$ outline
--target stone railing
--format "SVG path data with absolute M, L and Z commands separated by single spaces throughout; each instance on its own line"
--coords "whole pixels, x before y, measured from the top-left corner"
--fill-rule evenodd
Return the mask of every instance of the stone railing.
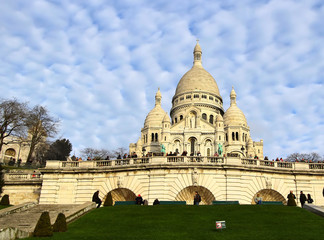
M 28 173 L 21 171 L 23 172 L 9 172 L 4 174 L 4 180 L 5 182 L 10 181 L 35 181 L 42 180 L 42 176 L 39 172 L 37 173 Z
M 154 157 L 150 157 L 119 159 L 110 160 L 88 161 L 75 162 L 71 161 L 47 161 L 47 165 L 46 168 L 105 168 L 126 167 L 147 165 L 162 164 L 169 164 L 174 165 L 178 164 L 207 165 L 228 165 L 248 167 L 253 167 L 271 169 L 303 170 L 305 171 L 310 170 L 324 170 L 324 163 L 316 163 L 294 162 L 281 162 L 247 158 L 231 157 L 217 157 L 195 156 L 169 156 L 165 157 L 161 156 L 156 156 Z

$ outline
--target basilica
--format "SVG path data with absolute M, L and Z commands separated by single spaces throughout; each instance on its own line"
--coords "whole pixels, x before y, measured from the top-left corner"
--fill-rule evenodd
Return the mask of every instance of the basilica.
M 253 141 L 250 135 L 250 129 L 244 114 L 237 105 L 236 100 L 237 95 L 233 87 L 230 93 L 230 106 L 224 113 L 223 104 L 223 100 L 221 96 L 216 82 L 212 75 L 205 70 L 202 65 L 202 51 L 198 41 L 193 52 L 194 59 L 192 68 L 182 76 L 178 84 L 174 95 L 172 99 L 172 107 L 170 111 L 170 116 L 162 109 L 161 104 L 162 95 L 159 89 L 155 96 L 155 106 L 148 114 L 144 122 L 144 126 L 141 130 L 141 136 L 136 143 L 131 143 L 129 147 L 130 153 L 135 153 L 139 156 L 147 154 L 161 153 L 162 147 L 168 153 L 172 152 L 180 155 L 183 153 L 190 155 L 213 156 L 234 154 L 243 157 L 257 157 L 263 160 L 263 139 L 259 142 Z

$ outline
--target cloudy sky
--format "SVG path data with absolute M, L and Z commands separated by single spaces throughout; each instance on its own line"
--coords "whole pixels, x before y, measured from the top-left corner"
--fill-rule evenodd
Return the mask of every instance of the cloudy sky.
M 128 148 L 129 143 L 137 141 L 147 113 L 154 107 L 154 96 L 159 86 L 162 94 L 162 107 L 169 113 L 176 86 L 183 74 L 192 67 L 192 52 L 198 38 L 203 52 L 203 67 L 215 77 L 224 103 L 224 110 L 229 107 L 231 86 L 235 88 L 237 95 L 237 102 L 247 118 L 253 140 L 264 139 L 264 154 L 272 158 L 283 157 L 295 152 L 324 154 L 324 2 L 320 0 L 169 0 L 90 0 L 29 0 L 0 0 L 0 82 L 2 98 L 17 98 L 22 101 L 28 101 L 31 106 L 39 104 L 47 107 L 51 114 L 61 120 L 59 137 L 67 138 L 72 142 L 75 153 L 86 147 L 113 149 L 120 147 Z

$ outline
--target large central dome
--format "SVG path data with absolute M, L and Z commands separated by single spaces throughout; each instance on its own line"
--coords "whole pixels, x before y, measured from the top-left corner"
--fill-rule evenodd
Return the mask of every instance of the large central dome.
M 208 93 L 216 95 L 220 97 L 219 89 L 215 80 L 210 73 L 207 72 L 203 67 L 201 63 L 201 57 L 202 53 L 201 48 L 198 42 L 197 43 L 194 49 L 194 63 L 192 68 L 186 73 L 184 75 L 180 80 L 178 84 L 176 89 L 175 96 L 177 96 L 183 93 L 186 93 L 194 91 L 208 92 Z
M 177 86 L 176 90 L 175 95 L 178 95 L 184 93 L 193 91 L 197 91 L 208 92 L 215 95 L 220 96 L 219 90 L 215 80 L 214 79 L 211 75 L 210 73 L 209 73 L 201 66 L 194 65 L 180 80 Z

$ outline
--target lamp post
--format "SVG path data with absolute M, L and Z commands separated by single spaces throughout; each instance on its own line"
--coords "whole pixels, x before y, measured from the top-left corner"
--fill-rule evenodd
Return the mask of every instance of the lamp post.
M 245 150 L 244 146 L 242 145 L 241 151 L 242 151 L 243 156 L 246 156 L 244 154 L 244 150 Z
M 145 147 L 142 147 L 142 150 L 143 158 L 146 151 Z

